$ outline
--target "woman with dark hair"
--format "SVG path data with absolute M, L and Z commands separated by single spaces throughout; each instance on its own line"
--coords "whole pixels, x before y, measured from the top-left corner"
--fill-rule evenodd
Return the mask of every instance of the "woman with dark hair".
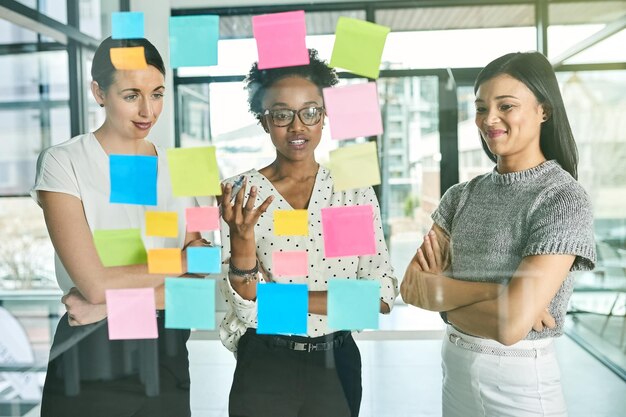
M 553 344 L 554 338 L 562 335 L 567 305 L 573 290 L 573 271 L 592 269 L 596 260 L 591 205 L 588 195 L 576 180 L 577 152 L 554 71 L 546 57 L 536 52 L 507 54 L 493 61 L 481 71 L 475 83 L 476 123 L 485 149 L 496 165 L 493 171 L 452 187 L 445 194 L 433 215 L 434 226 L 408 267 L 401 288 L 403 297 L 408 303 L 441 313 L 448 326 L 442 349 L 443 367 L 443 416 L 567 416 Z
M 190 199 L 173 198 L 165 153 L 146 139 L 161 113 L 163 104 L 165 67 L 155 47 L 147 39 L 113 40 L 107 37 L 96 50 L 93 61 L 91 90 L 96 101 L 106 112 L 105 122 L 94 132 L 83 134 L 44 150 L 38 159 L 36 182 L 30 194 L 41 206 L 54 248 L 57 280 L 65 295 L 62 300 L 68 313 L 60 320 L 52 346 L 41 406 L 42 416 L 190 416 L 188 363 L 186 343 L 190 332 L 164 328 L 164 275 L 150 274 L 146 265 L 104 267 L 95 248 L 92 234 L 96 230 L 121 229 L 141 229 L 143 242 L 147 248 L 183 247 L 205 243 L 197 233 L 185 233 L 184 209 L 195 204 Z M 154 287 L 159 340 L 133 341 L 110 341 L 107 333 L 105 295 L 106 289 Z M 110 154 L 156 156 L 158 173 L 156 206 L 109 203 L 109 158 Z M 179 239 L 145 236 L 145 214 L 147 210 L 178 212 Z M 134 70 L 116 70 L 109 59 L 112 47 L 144 47 L 147 68 Z M 148 397 L 143 383 L 154 383 L 157 374 L 161 383 L 150 393 L 160 395 Z M 154 363 L 148 360 L 153 353 Z
M 220 286 L 230 308 L 220 327 L 220 336 L 225 346 L 237 354 L 237 364 L 229 400 L 230 416 L 270 417 L 283 416 L 358 416 L 361 398 L 361 357 L 350 332 L 329 330 L 327 320 L 327 292 L 329 279 L 338 278 L 376 280 L 380 282 L 380 312 L 387 313 L 391 310 L 397 291 L 397 281 L 393 274 L 383 234 L 376 197 L 371 187 L 341 191 L 335 191 L 331 172 L 317 163 L 314 152 L 321 139 L 325 116 L 322 89 L 337 84 L 335 72 L 319 59 L 315 50 L 311 50 L 308 65 L 262 70 L 255 63 L 246 78 L 250 110 L 257 118 L 276 148 L 276 158 L 271 164 L 259 170 L 253 169 L 225 181 L 222 204 L 223 218 L 222 226 L 223 262 L 228 265 Z M 374 227 L 377 250 L 375 255 L 325 258 L 321 226 L 321 208 L 345 205 L 372 205 L 374 214 Z M 267 282 L 308 284 L 308 308 L 307 331 L 306 336 L 257 334 L 257 287 Z M 273 233 L 273 211 L 295 209 L 308 211 L 308 236 L 278 236 Z M 308 272 L 306 276 L 284 277 L 277 274 L 272 255 L 281 251 L 306 251 Z M 233 191 L 232 181 L 240 178 L 244 188 Z

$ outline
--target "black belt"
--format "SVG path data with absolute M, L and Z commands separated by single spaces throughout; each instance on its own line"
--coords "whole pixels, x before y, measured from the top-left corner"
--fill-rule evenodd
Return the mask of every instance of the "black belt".
M 257 335 L 271 346 L 276 347 L 285 348 L 296 351 L 308 352 L 321 351 L 326 351 L 341 347 L 347 338 L 351 335 L 351 331 L 339 331 L 328 335 L 315 338 L 308 338 L 296 337 L 269 335 Z

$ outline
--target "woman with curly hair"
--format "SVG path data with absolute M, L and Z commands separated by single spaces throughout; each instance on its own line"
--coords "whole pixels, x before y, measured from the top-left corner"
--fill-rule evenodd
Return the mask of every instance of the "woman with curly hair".
M 336 73 L 317 57 L 317 52 L 311 49 L 309 65 L 262 70 L 255 63 L 246 78 L 250 109 L 270 137 L 276 149 L 276 158 L 271 164 L 259 170 L 253 169 L 225 181 L 223 196 L 222 242 L 224 262 L 230 264 L 220 286 L 230 308 L 220 328 L 222 343 L 237 355 L 237 365 L 230 394 L 229 409 L 231 416 L 358 416 L 361 398 L 361 357 L 350 331 L 331 331 L 326 320 L 328 279 L 339 278 L 378 280 L 381 288 L 380 312 L 389 313 L 398 290 L 383 236 L 379 210 L 376 197 L 371 187 L 341 191 L 334 190 L 331 172 L 317 163 L 314 152 L 321 138 L 325 115 L 322 89 L 337 84 Z M 376 255 L 325 258 L 321 226 L 321 208 L 346 205 L 372 205 L 377 246 Z M 257 282 L 304 283 L 308 285 L 308 305 L 307 332 L 305 336 L 257 334 Z M 308 236 L 276 236 L 273 232 L 273 210 L 308 210 Z M 308 275 L 299 277 L 276 276 L 271 254 L 276 251 L 306 251 Z M 232 184 L 237 178 L 244 188 L 234 193 Z

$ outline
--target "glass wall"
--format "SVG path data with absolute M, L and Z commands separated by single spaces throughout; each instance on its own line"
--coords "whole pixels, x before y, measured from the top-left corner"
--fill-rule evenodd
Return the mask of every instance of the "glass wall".
M 329 151 L 351 143 L 376 140 L 383 179 L 378 191 L 392 263 L 399 280 L 432 222 L 429 217 L 441 199 L 442 170 L 441 115 L 450 103 L 440 96 L 442 78 L 447 69 L 476 71 L 492 59 L 509 51 L 537 49 L 536 3 L 527 3 L 438 7 L 392 7 L 384 2 L 333 6 L 324 2 L 307 4 L 307 46 L 316 48 L 323 59 L 330 60 L 337 20 L 341 16 L 372 20 L 391 28 L 384 51 L 378 87 L 384 133 L 377 137 L 333 142 L 326 129 L 317 153 L 318 162 L 327 164 Z M 70 138 L 73 113 L 69 87 L 79 71 L 69 63 L 68 46 L 0 17 L 0 120 L 3 148 L 0 154 L 0 296 L 0 306 L 18 321 L 10 337 L 0 329 L 0 348 L 12 343 L 13 361 L 28 365 L 31 371 L 17 373 L 25 381 L 21 392 L 7 382 L 16 376 L 0 371 L 0 415 L 25 415 L 39 400 L 49 349 L 58 317 L 64 312 L 54 274 L 53 251 L 40 208 L 27 196 L 34 180 L 36 159 L 41 150 Z M 548 8 L 548 58 L 565 60 L 556 69 L 580 153 L 579 180 L 593 198 L 598 264 L 594 272 L 578 274 L 566 331 L 580 343 L 616 367 L 626 368 L 626 212 L 622 202 L 626 200 L 626 175 L 622 165 L 626 158 L 626 109 L 625 30 L 618 27 L 626 12 L 625 1 L 551 1 Z M 267 11 L 261 6 L 244 10 L 233 8 L 220 17 L 219 66 L 177 69 L 176 73 L 176 143 L 183 147 L 216 145 L 222 178 L 270 163 L 275 155 L 272 143 L 248 109 L 242 79 L 257 58 L 250 17 Z M 474 94 L 470 80 L 457 80 L 449 85 L 456 90 L 458 173 L 462 182 L 493 169 L 493 163 L 484 155 L 474 120 Z M 381 320 L 382 338 L 393 340 L 412 330 L 411 337 L 439 337 L 443 325 L 437 314 L 404 306 L 398 299 L 398 309 Z M 120 9 L 118 0 L 79 0 L 78 30 L 98 40 L 110 35 L 110 12 Z M 86 130 L 96 129 L 104 119 L 104 111 L 93 101 L 88 83 L 93 49 L 80 44 L 84 58 L 82 91 Z M 67 0 L 23 0 L 19 1 L 62 24 L 68 24 Z M 372 396 L 378 400 L 364 406 L 364 415 L 384 415 L 389 400 Z M 597 42 L 576 54 L 577 47 L 598 33 L 605 34 Z M 367 81 L 340 72 L 340 85 Z M 384 374 L 377 370 L 367 375 L 370 380 Z M 7 364 L 6 357 L 0 356 L 0 367 Z M 206 371 L 211 374 L 221 364 Z M 165 2 L 176 8 L 176 1 Z M 220 387 L 229 381 L 221 378 Z

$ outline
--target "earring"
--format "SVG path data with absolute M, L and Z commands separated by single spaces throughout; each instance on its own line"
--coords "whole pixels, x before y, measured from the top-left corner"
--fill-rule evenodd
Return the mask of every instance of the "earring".
M 543 121 L 547 121 L 548 117 L 547 116 L 543 116 Z
M 100 103 L 99 105 L 102 109 L 104 106 L 104 104 Z

